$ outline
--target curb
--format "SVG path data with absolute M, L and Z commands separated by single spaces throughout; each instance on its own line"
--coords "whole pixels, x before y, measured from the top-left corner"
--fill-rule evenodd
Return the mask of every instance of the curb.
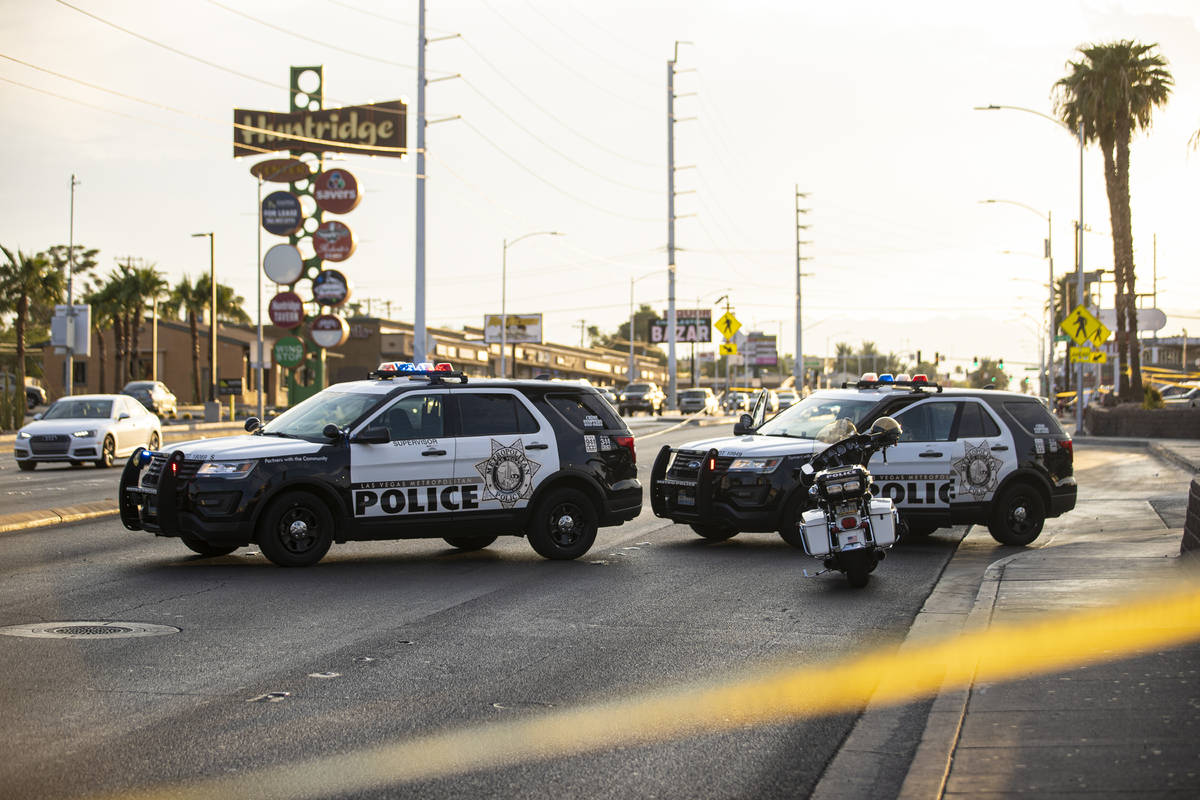
M 113 501 L 97 501 L 56 509 L 29 511 L 0 515 L 0 533 L 5 533 L 108 517 L 118 515 L 118 510 Z

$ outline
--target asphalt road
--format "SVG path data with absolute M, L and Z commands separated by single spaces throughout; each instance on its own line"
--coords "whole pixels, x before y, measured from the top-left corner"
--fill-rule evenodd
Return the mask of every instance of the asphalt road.
M 903 636 L 964 531 L 957 528 L 893 550 L 864 591 L 851 590 L 839 575 L 804 578 L 800 570 L 814 563 L 772 534 L 747 534 L 715 545 L 646 512 L 623 527 L 603 529 L 592 552 L 575 562 L 548 562 L 536 556 L 523 539 L 503 539 L 484 551 L 460 554 L 436 540 L 337 545 L 316 568 L 277 569 L 250 548 L 217 560 L 194 557 L 177 542 L 125 531 L 115 520 L 0 535 L 0 626 L 47 621 L 105 620 L 161 624 L 180 628 L 178 634 L 141 638 L 34 639 L 0 636 L 0 740 L 9 744 L 0 765 L 0 784 L 13 797 L 73 797 L 242 774 L 465 726 L 514 719 L 680 683 L 719 682 L 765 664 L 815 662 Z M 856 718 L 854 711 L 816 720 L 636 745 L 497 768 L 343 797 L 802 797 L 809 793 Z M 1122 484 L 1120 498 L 1170 494 L 1153 459 L 1131 451 L 1076 454 L 1081 474 L 1097 481 L 1078 520 L 1094 525 L 1107 514 L 1103 485 Z M 902 752 L 916 747 L 926 705 L 915 703 L 895 745 Z M 644 472 L 661 442 L 676 444 L 698 436 L 694 429 L 657 437 L 638 446 Z M 278 702 L 247 702 L 272 692 L 287 692 Z M 997 559 L 1014 551 L 997 546 Z

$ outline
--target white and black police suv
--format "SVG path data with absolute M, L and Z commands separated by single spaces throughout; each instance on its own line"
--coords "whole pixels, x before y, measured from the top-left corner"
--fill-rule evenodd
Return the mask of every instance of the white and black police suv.
M 371 379 L 331 386 L 261 426 L 257 418 L 246 421 L 247 435 L 192 441 L 161 452 L 142 450 L 132 455 L 120 479 L 119 507 L 125 527 L 178 538 L 194 552 L 215 557 L 255 542 L 266 557 L 280 566 L 306 566 L 318 562 L 335 542 L 439 537 L 464 551 L 486 547 L 500 535 L 527 536 L 534 550 L 548 559 L 573 559 L 589 551 L 599 527 L 623 524 L 640 514 L 643 490 L 637 478 L 633 436 L 611 407 L 593 388 L 541 380 L 470 380 L 449 366 L 392 362 L 371 373 Z
M 701 536 L 718 541 L 744 531 L 776 531 L 792 545 L 803 547 L 796 523 L 812 501 L 801 488 L 800 467 L 846 433 L 850 424 L 865 432 L 878 417 L 892 416 L 903 428 L 897 445 L 871 457 L 872 493 L 893 499 L 908 536 L 927 535 L 938 528 L 964 524 L 986 524 L 994 539 L 1006 545 L 1027 545 L 1039 536 L 1046 518 L 1058 516 L 1074 508 L 1076 501 L 1072 440 L 1039 400 L 1030 396 L 1002 391 L 943 388 L 920 375 L 910 378 L 868 373 L 859 382 L 813 393 L 766 421 L 763 399 L 735 425 L 734 436 L 694 441 L 676 449 L 662 448 L 651 471 L 651 504 L 656 515 L 689 525 Z

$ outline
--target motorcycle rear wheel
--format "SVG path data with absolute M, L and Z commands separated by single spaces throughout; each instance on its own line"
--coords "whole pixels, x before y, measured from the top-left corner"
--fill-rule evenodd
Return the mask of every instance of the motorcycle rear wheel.
M 848 582 L 852 588 L 864 588 L 870 582 L 870 574 L 876 563 L 872 552 L 865 549 L 839 555 L 839 566 L 845 574 Z

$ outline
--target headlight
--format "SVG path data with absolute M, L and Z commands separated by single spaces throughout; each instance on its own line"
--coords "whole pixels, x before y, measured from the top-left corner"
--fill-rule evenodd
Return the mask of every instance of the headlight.
M 197 477 L 211 477 L 242 478 L 248 475 L 257 462 L 253 461 L 233 462 L 212 461 L 202 464 L 197 471 Z
M 31 434 L 23 430 L 18 433 L 17 437 L 18 439 L 27 440 L 31 438 Z
M 621 401 L 625 401 L 628 399 L 626 394 L 622 393 L 623 394 L 619 395 L 619 400 Z
M 826 494 L 832 497 L 841 495 L 843 491 L 843 485 L 839 483 L 832 483 L 830 484 L 826 484 L 825 489 Z
M 856 480 L 847 481 L 842 484 L 842 487 L 845 492 L 856 492 L 860 490 L 862 486 L 860 480 L 854 479 Z
M 778 457 L 772 458 L 738 458 L 734 459 L 729 468 L 730 471 L 738 470 L 764 472 L 773 470 L 778 466 L 782 459 Z
M 94 438 L 97 432 L 93 429 L 89 430 L 85 429 L 74 431 L 71 435 L 75 438 Z

